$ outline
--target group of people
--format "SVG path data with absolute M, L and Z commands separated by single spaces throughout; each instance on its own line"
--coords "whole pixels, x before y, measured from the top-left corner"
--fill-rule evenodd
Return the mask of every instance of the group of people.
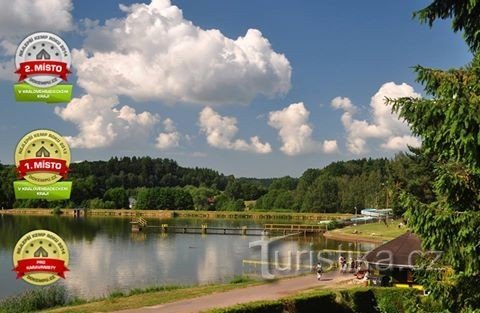
M 350 257 L 347 263 L 347 260 L 343 255 L 340 255 L 339 260 L 338 260 L 340 272 L 345 273 L 349 272 L 350 273 L 356 273 L 361 270 L 361 260 L 355 259 L 354 261 L 354 259 Z
M 361 265 L 362 261 L 358 259 L 354 259 L 350 257 L 348 261 L 347 260 L 343 255 L 340 255 L 338 262 L 339 264 L 340 272 L 345 273 L 350 272 L 348 273 L 353 273 L 360 279 L 368 279 L 368 271 L 363 269 Z M 323 272 L 322 263 L 318 262 L 314 269 L 317 275 L 317 280 L 321 280 L 321 279 Z M 361 276 L 360 278 L 358 277 Z

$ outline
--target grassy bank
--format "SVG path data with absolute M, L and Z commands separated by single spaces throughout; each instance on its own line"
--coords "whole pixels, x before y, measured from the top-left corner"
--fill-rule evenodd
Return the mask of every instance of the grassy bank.
M 264 283 L 245 277 L 236 277 L 226 284 L 217 284 L 194 286 L 165 286 L 153 287 L 142 289 L 134 289 L 129 292 L 114 292 L 104 299 L 99 299 L 76 305 L 65 306 L 59 308 L 46 310 L 41 312 L 58 313 L 81 313 L 110 312 L 120 310 L 137 308 L 162 304 L 197 297 L 214 293 L 227 291 L 235 289 L 258 285 Z
M 351 214 L 321 213 L 304 213 L 282 212 L 269 212 L 247 211 L 240 212 L 226 211 L 182 211 L 178 210 L 174 211 L 168 210 L 119 210 L 97 209 L 89 209 L 86 214 L 89 216 L 119 216 L 134 217 L 139 216 L 157 218 L 172 218 L 176 217 L 183 218 L 223 219 L 240 219 L 283 220 L 300 221 L 303 223 L 314 223 L 322 220 L 341 219 L 351 217 Z M 12 209 L 10 210 L 0 210 L 0 214 L 25 215 L 50 215 L 54 214 L 52 209 Z M 74 215 L 74 209 L 61 209 L 64 215 Z
M 313 313 L 318 312 L 341 313 L 395 313 L 412 312 L 421 305 L 428 307 L 428 303 L 423 305 L 424 300 L 417 295 L 415 290 L 409 289 L 379 288 L 355 288 L 344 290 L 312 290 L 300 293 L 294 296 L 272 301 L 262 301 L 242 304 L 227 308 L 210 310 L 204 313 Z
M 156 305 L 196 297 L 213 293 L 262 284 L 263 282 L 259 281 L 243 276 L 239 276 L 232 279 L 229 283 L 194 286 L 159 286 L 140 289 L 133 289 L 128 292 L 118 291 L 113 292 L 106 297 L 89 301 L 69 297 L 65 288 L 58 285 L 50 287 L 38 288 L 27 291 L 19 295 L 7 298 L 0 301 L 0 313 L 52 312 L 68 312 L 72 313 L 105 312 Z
M 352 241 L 360 241 L 381 242 L 393 239 L 405 233 L 407 230 L 404 226 L 398 225 L 402 222 L 399 220 L 390 220 L 387 225 L 383 222 L 377 222 L 365 224 L 359 224 L 355 226 L 348 226 L 330 231 L 324 234 L 327 238 Z

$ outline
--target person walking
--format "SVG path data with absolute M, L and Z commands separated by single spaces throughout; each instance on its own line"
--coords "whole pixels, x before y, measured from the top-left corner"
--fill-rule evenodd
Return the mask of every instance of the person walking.
M 322 277 L 323 270 L 322 266 L 320 262 L 318 262 L 316 266 L 317 280 L 321 281 L 319 280 L 321 280 L 321 275 Z
M 346 260 L 344 256 L 342 255 L 341 255 L 339 260 L 340 264 L 340 270 L 343 274 L 345 272 L 346 268 Z

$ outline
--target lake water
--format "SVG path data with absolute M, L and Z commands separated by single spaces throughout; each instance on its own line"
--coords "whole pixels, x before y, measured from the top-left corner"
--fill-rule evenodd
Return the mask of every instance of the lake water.
M 164 234 L 153 232 L 131 233 L 130 219 L 115 217 L 94 217 L 80 218 L 49 216 L 18 216 L 0 215 L 0 299 L 17 294 L 28 288 L 34 288 L 21 280 L 17 280 L 12 268 L 12 252 L 17 241 L 27 232 L 38 229 L 45 229 L 55 232 L 66 241 L 70 254 L 70 271 L 66 273 L 66 279 L 58 283 L 65 285 L 70 294 L 87 299 L 107 295 L 113 291 L 143 288 L 154 285 L 187 285 L 220 282 L 227 282 L 237 275 L 250 274 L 260 275 L 261 253 L 260 248 L 250 248 L 249 243 L 263 239 L 259 236 L 176 234 Z M 290 254 L 293 266 L 291 270 L 274 266 L 271 270 L 276 274 L 296 274 L 310 271 L 309 265 L 312 254 L 316 258 L 316 252 L 325 249 L 339 249 L 365 251 L 375 248 L 373 244 L 363 243 L 354 244 L 325 239 L 322 235 L 285 238 L 275 243 L 269 251 L 270 258 L 267 262 L 274 262 L 276 254 L 282 267 L 288 264 Z M 158 225 L 162 224 L 199 226 L 205 222 L 212 227 L 263 227 L 263 223 L 272 223 L 272 221 L 246 220 L 221 220 L 177 219 L 168 220 L 148 219 L 149 225 Z M 297 272 L 296 265 L 297 254 L 300 259 L 301 269 Z M 328 257 L 335 261 L 338 256 L 332 255 Z

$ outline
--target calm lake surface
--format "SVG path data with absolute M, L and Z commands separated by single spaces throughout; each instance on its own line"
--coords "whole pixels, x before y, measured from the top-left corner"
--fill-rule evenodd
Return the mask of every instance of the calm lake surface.
M 0 299 L 17 294 L 26 289 L 34 288 L 21 280 L 17 280 L 12 268 L 12 252 L 17 241 L 27 232 L 38 229 L 50 230 L 61 236 L 67 243 L 70 253 L 69 271 L 61 282 L 72 295 L 88 299 L 107 295 L 113 291 L 143 288 L 154 285 L 188 285 L 221 282 L 227 282 L 237 275 L 248 274 L 260 275 L 261 252 L 259 248 L 250 248 L 249 243 L 263 239 L 259 236 L 176 234 L 160 234 L 159 232 L 131 233 L 130 219 L 114 217 L 94 217 L 80 218 L 49 216 L 18 216 L 0 215 Z M 316 263 L 318 251 L 325 249 L 336 249 L 368 251 L 376 245 L 365 243 L 349 243 L 325 239 L 322 235 L 292 237 L 280 240 L 269 249 L 271 269 L 276 275 L 289 275 L 310 271 L 310 258 Z M 211 227 L 238 227 L 245 226 L 262 228 L 264 223 L 273 223 L 272 221 L 250 220 L 221 220 L 177 219 L 168 220 L 148 219 L 149 225 L 159 225 L 163 224 L 199 226 L 206 223 Z M 339 255 L 329 254 L 328 258 L 336 260 Z M 287 264 L 292 264 L 292 268 L 288 269 Z M 296 265 L 301 265 L 299 272 Z

